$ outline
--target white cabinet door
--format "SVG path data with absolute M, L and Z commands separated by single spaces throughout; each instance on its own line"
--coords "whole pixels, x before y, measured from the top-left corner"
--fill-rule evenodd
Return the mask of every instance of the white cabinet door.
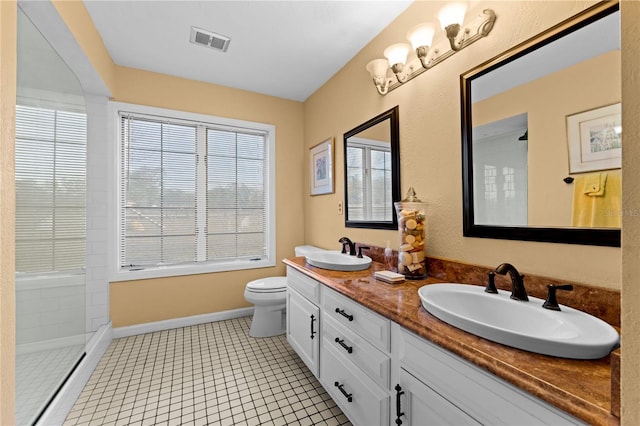
M 461 425 L 476 425 L 480 424 L 457 407 L 403 369 L 400 369 L 400 384 L 394 388 L 394 405 L 392 409 L 392 423 L 401 426 Z
M 319 344 L 321 337 L 319 330 L 320 327 L 319 308 L 294 290 L 290 288 L 287 291 L 287 340 L 292 347 L 315 376 L 318 377 L 319 373 Z

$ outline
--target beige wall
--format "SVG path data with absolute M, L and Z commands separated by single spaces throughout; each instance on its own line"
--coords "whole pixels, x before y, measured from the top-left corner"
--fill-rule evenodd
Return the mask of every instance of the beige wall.
M 248 281 L 267 276 L 284 275 L 284 267 L 280 260 L 294 255 L 293 247 L 303 243 L 302 186 L 302 175 L 305 162 L 302 145 L 303 131 L 303 107 L 301 103 L 234 89 L 123 67 L 116 67 L 114 100 L 124 102 L 266 123 L 276 125 L 276 266 L 272 268 L 255 269 L 246 271 L 208 274 L 112 283 L 110 287 L 110 310 L 113 327 L 117 327 L 214 312 L 250 306 L 244 299 L 244 288 Z
M 416 2 L 360 52 L 335 76 L 305 102 L 305 144 L 308 148 L 330 134 L 340 141 L 343 133 L 394 105 L 399 105 L 402 195 L 412 185 L 421 199 L 427 203 L 427 251 L 429 255 L 494 267 L 504 261 L 512 262 L 523 272 L 587 283 L 597 286 L 620 289 L 621 249 L 615 248 L 469 238 L 462 237 L 461 153 L 459 75 L 549 27 L 575 14 L 590 2 L 482 2 L 481 7 L 492 7 L 499 16 L 492 33 L 449 59 L 385 96 L 378 95 L 365 69 L 368 61 L 380 57 L 386 46 L 404 39 L 407 30 L 422 21 L 435 18 L 442 2 Z M 337 248 L 339 237 L 346 235 L 358 241 L 381 245 L 389 238 L 394 248 L 399 247 L 396 232 L 345 228 L 343 216 L 338 214 L 337 205 L 343 198 L 343 161 L 342 148 L 339 142 L 336 148 L 336 194 L 317 197 L 308 197 L 308 181 L 305 186 L 305 243 Z
M 386 142 L 390 143 L 390 137 L 391 129 L 390 120 L 388 119 L 358 133 L 356 137 L 366 139 L 382 142 Z M 338 143 L 341 144 L 342 142 L 342 138 L 339 138 Z
M 9 425 L 14 423 L 15 391 L 15 307 L 14 264 L 14 214 L 15 208 L 14 171 L 16 72 L 16 41 L 17 9 L 15 1 L 0 1 L 0 425 Z
M 562 179 L 569 175 L 569 158 L 567 146 L 566 116 L 621 102 L 621 90 L 620 51 L 612 51 L 581 63 L 481 101 L 473 105 L 473 114 L 474 126 L 482 125 L 523 113 L 528 113 L 529 142 L 528 147 L 528 224 L 535 226 L 571 226 L 573 193 L 574 186 L 566 184 Z M 610 170 L 609 174 L 619 174 L 621 170 Z
M 638 170 L 640 162 L 640 84 L 640 56 L 637 49 L 640 44 L 640 2 L 623 1 L 621 6 L 622 14 L 622 84 L 623 156 L 623 211 L 628 212 L 623 218 L 622 245 L 623 252 L 622 265 L 622 302 L 621 403 L 623 425 L 640 425 L 640 324 L 640 174 Z

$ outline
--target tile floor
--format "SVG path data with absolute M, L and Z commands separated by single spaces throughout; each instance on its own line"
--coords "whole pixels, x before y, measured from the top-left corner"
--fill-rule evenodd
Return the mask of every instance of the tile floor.
M 163 331 L 114 340 L 95 370 L 65 421 L 64 426 L 79 425 L 350 425 L 348 420 L 288 344 L 284 335 L 271 338 L 254 339 L 248 336 L 251 317 L 235 319 Z

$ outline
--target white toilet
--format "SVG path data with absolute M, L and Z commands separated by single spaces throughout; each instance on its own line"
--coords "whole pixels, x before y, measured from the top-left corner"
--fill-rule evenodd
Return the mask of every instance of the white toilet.
M 253 337 L 269 337 L 279 335 L 286 332 L 286 298 L 287 284 L 286 277 L 282 276 L 270 277 L 254 280 L 247 283 L 244 294 L 245 300 L 255 305 L 253 317 L 249 333 Z M 324 250 L 317 247 L 308 245 L 295 247 L 295 256 L 303 256 L 308 252 Z

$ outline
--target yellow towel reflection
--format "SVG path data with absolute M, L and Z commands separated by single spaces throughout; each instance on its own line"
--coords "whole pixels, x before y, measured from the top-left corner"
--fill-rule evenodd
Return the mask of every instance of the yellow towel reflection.
M 621 175 L 617 174 L 601 172 L 578 176 L 574 181 L 573 207 L 572 220 L 572 226 L 583 227 L 612 228 L 621 228 Z

